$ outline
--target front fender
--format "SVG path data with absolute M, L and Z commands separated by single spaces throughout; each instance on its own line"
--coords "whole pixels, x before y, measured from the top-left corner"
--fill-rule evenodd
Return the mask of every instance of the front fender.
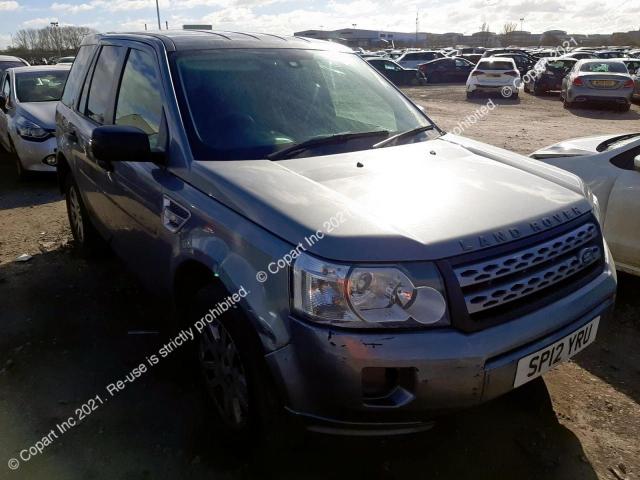
M 256 279 L 258 272 L 268 272 L 268 265 L 291 251 L 292 246 L 212 198 L 185 184 L 180 193 L 184 205 L 190 205 L 191 217 L 185 227 L 177 236 L 173 248 L 171 271 L 174 279 L 180 266 L 189 261 L 195 261 L 209 268 L 215 277 L 221 281 L 230 296 L 244 288 L 248 293 L 240 305 L 253 323 L 267 353 L 289 344 L 289 268 L 267 276 L 266 281 L 261 282 Z

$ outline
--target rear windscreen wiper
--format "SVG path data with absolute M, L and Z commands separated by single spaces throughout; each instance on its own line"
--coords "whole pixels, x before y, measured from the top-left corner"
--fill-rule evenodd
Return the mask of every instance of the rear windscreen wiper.
M 434 129 L 434 125 L 427 125 L 396 134 L 372 146 L 372 148 L 380 148 L 393 143 L 398 140 L 416 135 L 425 131 Z
M 325 136 L 314 137 L 302 142 L 291 145 L 267 155 L 267 158 L 271 160 L 275 160 L 287 158 L 305 149 L 317 146 L 338 143 L 353 139 L 380 136 L 388 136 L 390 132 L 385 130 L 374 130 L 376 131 L 364 132 L 360 132 L 342 133 Z

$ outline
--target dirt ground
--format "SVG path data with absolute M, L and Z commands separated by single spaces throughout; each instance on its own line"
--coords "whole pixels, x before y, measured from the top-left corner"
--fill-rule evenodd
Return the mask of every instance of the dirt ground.
M 124 376 L 158 346 L 159 335 L 136 333 L 153 330 L 156 322 L 167 318 L 153 297 L 139 289 L 136 281 L 113 257 L 85 262 L 74 254 L 64 206 L 52 178 L 44 177 L 19 185 L 8 156 L 0 153 L 0 429 L 0 479 L 237 479 L 256 478 L 301 479 L 361 478 L 374 479 L 638 479 L 640 473 L 640 279 L 622 275 L 614 319 L 601 327 L 596 344 L 543 378 L 493 402 L 442 420 L 431 432 L 403 438 L 375 439 L 310 436 L 297 448 L 248 460 L 229 449 L 206 418 L 208 413 L 191 375 L 187 375 L 178 358 L 162 363 L 91 413 L 83 422 L 63 434 L 16 471 L 8 470 L 7 461 L 39 440 L 89 399 L 105 392 L 105 386 Z M 493 100 L 499 107 L 464 131 L 465 135 L 526 154 L 555 141 L 581 135 L 640 130 L 640 108 L 636 105 L 626 114 L 601 110 L 564 111 L 556 96 L 536 98 L 524 94 L 518 102 Z M 486 101 L 466 102 L 462 86 L 432 86 L 407 89 L 408 94 L 426 107 L 433 120 L 450 130 Z M 28 262 L 15 262 L 21 253 L 33 256 Z

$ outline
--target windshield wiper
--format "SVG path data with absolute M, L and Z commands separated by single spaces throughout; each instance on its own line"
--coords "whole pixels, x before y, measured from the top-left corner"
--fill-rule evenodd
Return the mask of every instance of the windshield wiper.
M 434 125 L 427 125 L 419 127 L 403 132 L 399 133 L 388 138 L 372 146 L 372 148 L 380 148 L 388 145 L 398 140 L 416 135 L 425 131 L 434 129 Z
M 342 133 L 325 136 L 314 137 L 302 142 L 294 144 L 274 152 L 266 156 L 270 160 L 275 160 L 287 158 L 299 152 L 312 147 L 331 144 L 340 143 L 352 139 L 379 136 L 388 136 L 390 132 L 385 130 L 374 130 L 376 131 L 364 132 L 360 132 Z

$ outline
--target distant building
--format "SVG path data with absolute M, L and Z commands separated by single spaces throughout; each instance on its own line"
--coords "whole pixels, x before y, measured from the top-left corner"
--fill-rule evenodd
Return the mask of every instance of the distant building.
M 187 25 L 183 25 L 183 29 L 186 30 L 212 30 L 212 25 L 202 24 L 185 24 Z
M 427 47 L 427 33 L 415 32 L 410 33 L 379 30 L 349 29 L 343 29 L 330 31 L 320 30 L 310 30 L 295 32 L 295 36 L 334 41 L 347 45 L 354 48 L 360 47 L 365 48 L 381 48 L 404 47 L 416 46 L 423 47 Z
M 475 32 L 470 35 L 454 32 L 442 33 L 408 32 L 401 32 L 347 28 L 338 30 L 308 30 L 294 33 L 293 35 L 339 42 L 354 48 L 374 49 L 407 47 L 436 48 L 458 46 L 479 47 L 498 47 L 510 45 L 521 46 L 558 46 L 568 42 L 572 45 L 601 46 L 617 44 L 632 45 L 640 45 L 640 31 L 620 32 L 613 34 L 570 34 L 562 30 L 549 30 L 542 33 L 534 33 L 516 30 L 506 35 L 487 31 Z

